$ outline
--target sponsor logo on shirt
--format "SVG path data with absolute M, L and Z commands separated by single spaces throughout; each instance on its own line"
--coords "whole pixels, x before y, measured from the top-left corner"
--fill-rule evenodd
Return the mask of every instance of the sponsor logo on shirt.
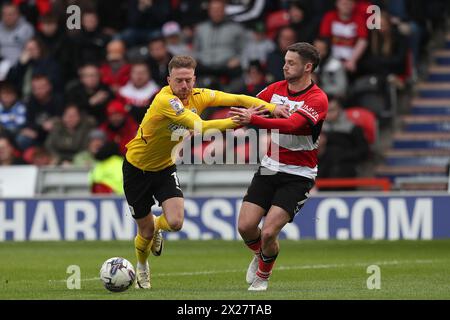
M 299 111 L 304 113 L 310 117 L 315 121 L 317 122 L 319 117 L 319 115 L 317 111 L 313 108 L 308 106 L 309 105 L 303 105 L 298 109 Z
M 184 108 L 182 103 L 181 102 L 178 98 L 173 98 L 169 100 L 169 103 L 173 110 L 175 111 L 176 115 L 178 115 L 184 112 Z
M 184 126 L 179 124 L 171 123 L 168 125 L 168 129 L 173 132 L 173 131 L 180 130 L 187 130 L 187 127 Z

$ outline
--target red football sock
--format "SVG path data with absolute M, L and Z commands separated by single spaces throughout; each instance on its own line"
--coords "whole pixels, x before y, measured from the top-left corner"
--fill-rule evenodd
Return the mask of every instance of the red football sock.
M 253 251 L 256 255 L 259 255 L 261 248 L 261 237 L 256 238 L 258 239 L 247 241 L 245 241 L 245 243 L 249 249 Z
M 261 250 L 259 262 L 258 269 L 256 273 L 257 276 L 264 279 L 268 279 L 270 277 L 277 255 L 270 257 L 265 256 Z

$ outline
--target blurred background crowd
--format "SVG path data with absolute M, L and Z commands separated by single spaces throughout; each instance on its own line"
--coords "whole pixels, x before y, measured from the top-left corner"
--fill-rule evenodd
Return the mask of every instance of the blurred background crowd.
M 203 0 L 15 0 L 1 1 L 0 44 L 0 166 L 22 164 L 69 166 L 91 166 L 97 161 L 125 155 L 125 144 L 135 135 L 137 128 L 154 96 L 166 84 L 167 64 L 173 55 L 186 54 L 194 56 L 198 60 L 197 86 L 254 96 L 268 84 L 282 79 L 285 50 L 292 42 L 305 41 L 314 44 L 320 52 L 322 60 L 315 74 L 315 81 L 329 96 L 329 113 L 321 139 L 319 177 L 353 177 L 358 175 L 357 165 L 373 156 L 373 146 L 379 134 L 378 127 L 389 129 L 403 94 L 407 96 L 409 86 L 420 78 L 428 55 L 429 42 L 433 35 L 444 32 L 450 4 L 443 0 L 382 0 L 378 1 L 352 0 L 243 0 L 239 1 Z M 81 10 L 80 29 L 69 29 L 66 24 L 69 14 L 65 12 L 69 5 L 77 5 Z M 379 21 L 373 21 L 373 11 L 367 10 L 372 3 L 380 8 Z M 217 108 L 201 116 L 210 119 L 224 115 Z M 378 28 L 367 28 L 370 21 L 380 23 Z

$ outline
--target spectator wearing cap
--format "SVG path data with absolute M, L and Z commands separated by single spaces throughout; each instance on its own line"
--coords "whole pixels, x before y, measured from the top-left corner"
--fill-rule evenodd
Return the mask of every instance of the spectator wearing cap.
M 265 31 L 265 25 L 261 22 L 256 22 L 253 27 L 250 33 L 248 41 L 246 41 L 243 51 L 241 59 L 242 68 L 245 70 L 249 67 L 251 61 L 259 61 L 259 64 L 266 65 L 268 55 L 275 49 L 275 43 L 271 39 L 266 36 Z
M 144 62 L 138 62 L 131 65 L 130 81 L 124 86 L 119 89 L 119 96 L 124 100 L 126 105 L 129 106 L 129 113 L 134 118 L 137 123 L 141 122 L 149 106 L 151 101 L 155 95 L 160 90 L 160 86 L 152 79 L 148 65 Z
M 125 85 L 128 81 L 130 77 L 130 73 L 131 65 L 127 62 L 125 57 L 126 51 L 125 43 L 120 40 L 113 40 L 108 43 L 106 50 L 106 63 L 102 64 L 100 68 L 101 78 L 101 82 L 106 85 L 110 87 L 115 94 L 121 86 Z
M 99 129 L 95 129 L 90 132 L 88 138 L 88 144 L 87 149 L 79 152 L 75 155 L 73 161 L 73 165 L 79 167 L 91 167 L 96 163 L 95 155 L 106 142 L 106 136 L 105 132 Z
M 183 40 L 181 27 L 176 21 L 170 21 L 165 23 L 162 27 L 162 36 L 164 37 L 168 51 L 173 55 L 192 55 L 192 50 Z
M 112 101 L 108 104 L 107 111 L 107 120 L 99 126 L 100 129 L 105 132 L 108 141 L 116 143 L 119 147 L 119 150 L 122 155 L 125 155 L 126 151 L 126 145 L 129 141 L 135 137 L 138 128 L 138 124 L 136 122 L 126 111 L 124 103 L 117 99 Z

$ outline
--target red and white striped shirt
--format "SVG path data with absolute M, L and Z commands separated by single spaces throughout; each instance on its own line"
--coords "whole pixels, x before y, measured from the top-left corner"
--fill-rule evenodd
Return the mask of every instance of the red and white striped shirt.
M 283 80 L 272 84 L 267 87 L 257 95 L 258 98 L 276 104 L 289 104 L 291 116 L 286 119 L 268 119 L 257 116 L 252 116 L 251 123 L 260 127 L 268 129 L 279 129 L 279 134 L 272 132 L 271 137 L 272 143 L 269 148 L 267 155 L 263 158 L 261 165 L 273 170 L 306 177 L 314 180 L 317 174 L 317 166 L 318 162 L 317 157 L 319 135 L 328 110 L 328 99 L 326 95 L 317 85 L 312 82 L 308 87 L 300 92 L 289 92 L 287 80 Z

